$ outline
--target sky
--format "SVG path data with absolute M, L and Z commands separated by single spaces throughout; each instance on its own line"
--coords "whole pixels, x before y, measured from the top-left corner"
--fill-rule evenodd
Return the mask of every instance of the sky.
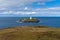
M 60 17 L 60 0 L 0 0 L 0 17 L 24 17 L 28 16 L 41 17 Z

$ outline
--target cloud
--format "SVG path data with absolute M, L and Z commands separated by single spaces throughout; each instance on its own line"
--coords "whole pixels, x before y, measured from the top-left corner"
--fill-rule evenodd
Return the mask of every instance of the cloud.
M 44 16 L 51 16 L 49 15 L 53 16 L 56 15 L 60 15 L 60 7 L 56 7 L 46 8 L 39 8 L 35 9 L 30 7 L 30 8 L 26 6 L 25 5 L 35 2 L 41 3 L 42 2 L 43 2 L 44 5 L 46 1 L 47 2 L 55 1 L 53 0 L 0 0 L 0 14 L 8 15 L 6 14 L 11 15 L 26 15 L 24 14 L 29 15 L 35 15 L 39 16 L 37 15 Z M 19 11 L 12 10 L 14 9 L 18 10 Z M 9 10 L 10 8 L 11 10 Z M 41 4 L 41 5 L 42 5 L 43 4 Z M 23 7 L 22 8 L 22 6 L 23 6 Z
M 54 0 L 38 0 L 36 1 L 43 2 L 47 2 L 56 1 Z
M 26 15 L 32 16 L 30 15 L 35 16 L 41 16 L 45 17 L 43 16 L 47 17 L 45 16 L 49 17 L 48 16 L 52 17 L 53 16 L 57 17 L 60 16 L 60 10 L 59 9 L 60 7 L 54 7 L 56 8 L 53 7 L 51 8 L 50 8 L 40 9 L 41 8 L 37 9 L 33 10 L 35 9 L 31 9 L 31 11 L 4 11 L 0 13 L 0 15 L 7 15 L 5 16 L 11 15 L 18 16 L 16 15 L 20 16 L 18 15 L 23 16 L 28 16 Z
M 37 13 L 33 11 L 28 12 L 30 11 L 24 11 L 26 12 L 20 11 L 4 11 L 0 13 L 0 15 L 32 15 L 30 14 L 35 15 Z
M 34 0 L 0 0 L 0 9 L 4 9 L 12 7 L 17 7 L 25 5 L 29 3 L 34 2 Z
M 11 11 L 13 10 L 4 11 L 0 12 L 0 14 L 39 14 L 37 15 L 41 14 L 45 15 L 46 13 L 49 14 L 60 14 L 60 7 L 56 7 L 44 8 L 40 8 L 34 9 L 32 8 L 30 9 L 26 7 L 25 8 L 23 11 Z M 27 10 L 28 9 L 30 10 Z
M 49 2 L 53 0 L 0 0 L 0 10 L 4 10 L 5 8 L 5 10 L 13 7 L 19 7 L 23 6 L 27 4 L 29 4 L 33 2 L 42 2 L 40 1 L 45 2 Z
M 41 16 L 60 16 L 60 7 L 49 7 L 51 8 L 47 8 L 39 9 L 41 8 L 36 9 L 37 14 L 38 12 L 37 16 L 39 14 Z

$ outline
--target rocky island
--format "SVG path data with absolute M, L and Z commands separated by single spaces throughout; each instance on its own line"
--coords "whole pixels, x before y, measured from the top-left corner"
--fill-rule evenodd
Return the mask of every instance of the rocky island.
M 32 17 L 28 18 L 20 19 L 19 22 L 25 22 L 34 23 L 38 23 L 40 21 L 36 18 L 33 18 Z

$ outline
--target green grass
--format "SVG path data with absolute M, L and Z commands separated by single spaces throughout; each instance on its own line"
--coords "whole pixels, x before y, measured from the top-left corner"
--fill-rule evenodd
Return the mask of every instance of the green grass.
M 21 27 L 9 28 L 4 29 L 0 30 L 0 40 L 60 40 L 60 29 L 58 28 L 50 28 L 42 26 L 33 26 L 31 27 Z

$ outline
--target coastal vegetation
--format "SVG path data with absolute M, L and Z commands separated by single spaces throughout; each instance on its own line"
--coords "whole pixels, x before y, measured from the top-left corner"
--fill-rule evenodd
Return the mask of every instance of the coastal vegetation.
M 0 29 L 0 40 L 60 40 L 60 28 L 54 28 L 43 26 L 28 26 L 30 27 L 26 26 L 21 26 L 23 27 L 18 27 L 10 28 Z
M 25 18 L 18 21 L 21 22 L 32 22 L 36 23 L 40 21 L 39 20 L 35 18 Z

